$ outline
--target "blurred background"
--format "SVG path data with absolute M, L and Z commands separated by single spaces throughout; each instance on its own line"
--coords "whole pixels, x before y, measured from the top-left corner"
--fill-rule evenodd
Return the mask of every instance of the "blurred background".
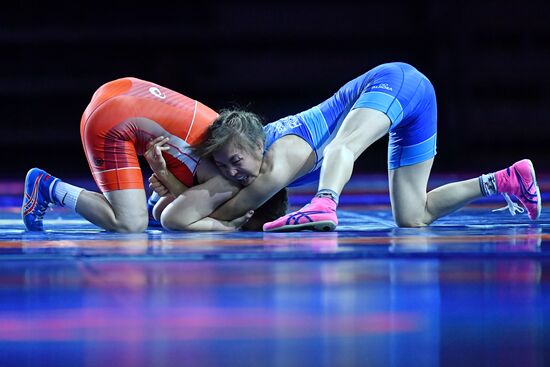
M 550 3 L 546 1 L 439 1 L 435 0 L 358 2 L 280 1 L 274 3 L 255 1 L 217 2 L 203 0 L 175 4 L 153 0 L 143 7 L 131 2 L 94 3 L 25 1 L 3 3 L 0 15 L 0 103 L 2 114 L 0 141 L 4 150 L 0 178 L 22 178 L 29 167 L 40 166 L 61 177 L 91 177 L 81 145 L 79 131 L 80 117 L 95 90 L 103 83 L 124 76 L 133 76 L 154 82 L 199 100 L 215 109 L 232 106 L 240 106 L 258 113 L 268 122 L 306 109 L 329 97 L 344 83 L 379 64 L 391 61 L 404 61 L 412 64 L 429 77 L 436 89 L 439 112 L 438 154 L 433 172 L 471 172 L 475 174 L 499 168 L 523 157 L 530 157 L 540 172 L 550 171 L 550 150 L 547 145 L 550 128 L 548 113 L 550 102 Z M 387 139 L 383 138 L 362 156 L 355 170 L 366 173 L 385 172 Z

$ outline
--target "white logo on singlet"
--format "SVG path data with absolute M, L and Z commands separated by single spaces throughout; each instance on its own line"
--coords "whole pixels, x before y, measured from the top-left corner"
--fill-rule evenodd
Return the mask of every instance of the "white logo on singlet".
M 289 116 L 273 123 L 273 127 L 280 133 L 284 133 L 287 129 L 288 130 L 301 126 L 301 122 L 294 116 Z
M 156 87 L 150 87 L 149 90 L 150 93 L 155 96 L 159 98 L 164 99 L 166 98 L 166 95 L 162 92 Z
M 394 91 L 393 90 L 387 83 L 383 83 L 372 87 L 372 89 L 385 89 L 390 91 Z

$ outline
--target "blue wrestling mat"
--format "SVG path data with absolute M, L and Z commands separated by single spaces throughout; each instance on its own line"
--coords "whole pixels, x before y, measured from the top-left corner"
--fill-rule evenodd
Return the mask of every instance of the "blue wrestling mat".
M 47 213 L 43 233 L 26 232 L 19 216 L 21 183 L 3 183 L 0 213 L 0 366 L 186 366 L 544 366 L 550 362 L 550 217 L 546 207 L 538 221 L 530 222 L 525 214 L 512 216 L 507 212 L 490 212 L 506 203 L 498 197 L 481 200 L 422 229 L 398 229 L 394 224 L 388 202 L 386 175 L 354 177 L 340 206 L 338 231 L 330 233 L 271 233 L 251 232 L 213 233 L 169 232 L 152 226 L 143 234 L 124 235 L 105 232 L 67 210 L 59 209 Z M 312 187 L 292 191 L 291 202 L 295 207 L 310 199 Z M 538 179 L 542 192 L 549 192 L 550 179 L 543 175 Z M 435 186 L 460 178 L 440 176 L 430 182 Z

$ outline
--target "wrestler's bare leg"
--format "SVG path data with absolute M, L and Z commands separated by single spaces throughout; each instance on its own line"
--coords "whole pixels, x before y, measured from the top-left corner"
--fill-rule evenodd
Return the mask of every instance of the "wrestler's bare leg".
M 110 231 L 121 232 L 142 232 L 147 228 L 148 222 L 148 216 L 146 204 L 146 195 L 144 189 L 127 189 L 107 192 L 103 194 L 86 190 L 82 191 L 78 198 L 76 206 L 76 212 L 91 222 L 100 227 Z
M 434 158 L 413 165 L 400 167 L 389 171 L 389 188 L 393 215 L 397 225 L 401 227 L 418 227 L 427 226 L 435 220 L 460 208 L 472 201 L 482 196 L 478 177 L 462 181 L 447 184 L 427 192 L 427 185 Z

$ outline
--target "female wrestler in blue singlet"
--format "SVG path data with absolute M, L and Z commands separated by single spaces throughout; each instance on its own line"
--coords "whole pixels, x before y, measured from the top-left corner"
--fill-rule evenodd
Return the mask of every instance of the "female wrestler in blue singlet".
M 540 215 L 541 203 L 532 163 L 528 160 L 519 161 L 507 169 L 468 180 L 448 184 L 427 193 L 427 184 L 436 151 L 437 121 L 437 106 L 433 86 L 425 76 L 413 67 L 404 63 L 389 63 L 378 66 L 344 85 L 331 98 L 304 112 L 278 120 L 263 127 L 255 114 L 239 111 L 224 111 L 208 130 L 206 139 L 194 149 L 203 157 L 212 157 L 222 174 L 246 187 L 214 213 L 219 217 L 229 219 L 236 213 L 243 213 L 260 205 L 283 187 L 302 184 L 314 180 L 319 180 L 319 190 L 312 202 L 301 209 L 264 225 L 266 231 L 311 229 L 316 230 L 333 230 L 337 224 L 336 208 L 339 196 L 352 174 L 354 161 L 374 142 L 389 132 L 388 161 L 390 194 L 394 219 L 399 226 L 413 227 L 424 226 L 479 197 L 499 193 L 515 195 L 527 210 L 531 219 L 535 219 Z M 505 195 L 511 208 L 522 209 Z

